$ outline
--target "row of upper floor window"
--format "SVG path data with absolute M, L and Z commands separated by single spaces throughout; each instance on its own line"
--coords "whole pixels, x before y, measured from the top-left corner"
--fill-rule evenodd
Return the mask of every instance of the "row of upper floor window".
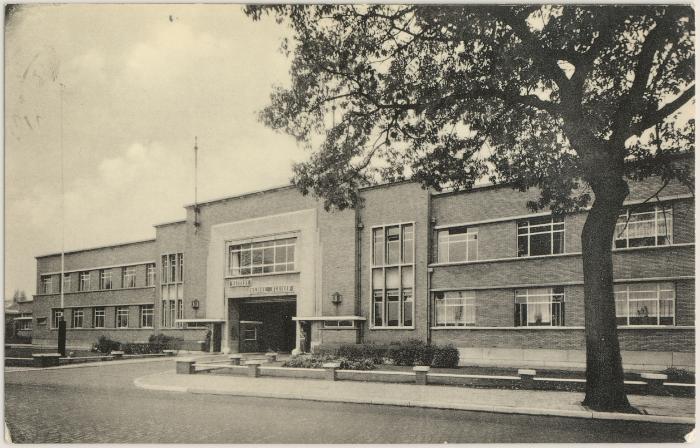
M 626 211 L 620 215 L 616 226 L 613 247 L 619 249 L 626 248 L 670 245 L 673 241 L 673 207 L 669 204 L 663 205 L 650 205 Z M 517 240 L 517 253 L 512 256 L 525 257 L 564 254 L 566 229 L 564 217 L 544 216 L 513 221 Z M 458 226 L 437 230 L 437 263 L 467 262 L 479 260 L 479 226 Z
M 283 238 L 244 244 L 228 243 L 226 270 L 228 276 L 253 276 L 296 271 L 296 238 Z M 620 216 L 615 233 L 614 248 L 626 248 L 668 245 L 673 243 L 673 209 L 670 203 L 662 206 L 654 205 L 628 210 Z M 525 257 L 565 254 L 566 225 L 563 217 L 543 216 L 512 221 L 516 235 L 517 253 L 512 256 Z M 373 267 L 406 265 L 413 264 L 415 259 L 414 223 L 404 223 L 373 227 L 371 237 L 371 263 Z M 442 228 L 437 231 L 437 263 L 453 263 L 479 261 L 479 225 Z M 75 281 L 71 274 L 65 274 L 63 283 L 65 292 L 100 290 L 107 290 L 116 288 L 112 278 L 113 272 L 110 268 L 97 271 L 97 278 L 93 279 L 94 274 L 90 271 L 81 271 Z M 172 253 L 161 255 L 161 285 L 175 284 L 184 282 L 184 253 Z M 136 288 L 136 266 L 122 267 L 121 288 Z M 41 276 L 41 293 L 47 294 L 60 292 L 57 278 L 52 275 Z M 147 264 L 146 268 L 145 284 L 140 286 L 155 286 L 155 264 Z
M 60 274 L 41 275 L 39 294 L 54 294 L 62 292 L 83 292 L 101 290 L 109 290 L 121 288 L 127 288 L 150 287 L 155 286 L 155 277 L 156 273 L 155 264 L 150 263 L 143 265 L 135 265 L 116 268 L 111 268 L 64 273 L 62 282 L 59 282 Z M 137 282 L 139 269 L 143 271 L 143 278 Z M 115 270 L 119 275 L 115 277 Z
M 124 289 L 156 286 L 156 263 L 148 263 L 143 265 L 133 265 L 114 268 L 107 268 L 64 273 L 62 282 L 59 282 L 60 274 L 53 274 L 41 275 L 39 294 L 53 294 L 60 293 L 62 288 L 64 292 L 77 292 L 100 291 L 116 289 Z M 175 253 L 163 255 L 161 261 L 162 267 L 161 284 L 182 283 L 184 276 L 184 253 Z M 143 270 L 143 276 L 137 274 L 139 270 Z

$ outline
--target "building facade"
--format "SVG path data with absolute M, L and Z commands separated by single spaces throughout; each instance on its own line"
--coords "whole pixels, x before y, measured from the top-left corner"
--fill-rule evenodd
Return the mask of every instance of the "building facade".
M 468 192 L 435 193 L 408 181 L 361 189 L 361 205 L 355 210 L 327 212 L 318 200 L 304 196 L 289 186 L 186 206 L 186 219 L 155 226 L 155 239 L 65 253 L 65 273 L 61 282 L 60 254 L 37 257 L 37 294 L 34 301 L 33 343 L 55 345 L 57 320 L 62 315 L 67 321 L 68 346 L 91 346 L 101 334 L 120 341 L 144 341 L 155 332 L 182 337 L 186 348 L 201 349 L 205 340 L 212 351 L 236 352 L 287 351 L 361 342 L 382 344 L 411 339 L 459 347 L 461 364 L 562 367 L 585 367 L 581 234 L 586 212 L 554 217 L 549 212 L 531 213 L 525 203 L 536 198 L 538 191 L 519 192 L 504 186 L 481 187 Z M 673 181 L 654 196 L 663 184 L 658 179 L 630 183 L 631 191 L 619 222 L 613 250 L 616 308 L 623 362 L 627 368 L 694 367 L 694 200 L 689 189 Z M 64 287 L 64 304 L 60 305 L 60 287 Z

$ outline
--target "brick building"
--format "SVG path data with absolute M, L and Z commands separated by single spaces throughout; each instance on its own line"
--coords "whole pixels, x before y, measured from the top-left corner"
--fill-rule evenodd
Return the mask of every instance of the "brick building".
M 537 198 L 538 191 L 519 192 L 503 186 L 487 186 L 467 192 L 434 193 L 408 181 L 362 189 L 362 205 L 355 210 L 327 213 L 320 202 L 288 186 L 185 206 L 187 219 L 155 226 L 155 239 L 66 253 L 64 282 L 60 281 L 60 253 L 37 257 L 37 294 L 34 301 L 34 344 L 55 345 L 57 320 L 62 312 L 67 322 L 68 346 L 90 346 L 103 334 L 120 341 L 144 341 L 154 332 L 183 337 L 186 348 L 199 349 L 207 337 L 212 351 L 241 352 L 308 350 L 320 345 L 363 342 L 382 344 L 405 339 L 419 339 L 437 344 L 452 343 L 460 349 L 461 364 L 570 367 L 585 366 L 582 258 L 580 236 L 586 212 L 554 217 L 549 212 L 533 213 L 526 208 L 526 201 Z M 694 200 L 686 187 L 672 181 L 654 200 L 643 203 L 661 188 L 661 180 L 651 179 L 631 184 L 625 215 L 621 216 L 613 253 L 617 314 L 623 362 L 627 368 L 694 367 Z M 59 287 L 65 285 L 64 308 L 60 309 Z

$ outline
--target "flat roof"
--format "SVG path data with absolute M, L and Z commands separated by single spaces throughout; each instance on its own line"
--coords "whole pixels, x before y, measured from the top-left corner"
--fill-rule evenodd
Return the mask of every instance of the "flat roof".
M 89 251 L 94 250 L 111 248 L 144 243 L 150 242 L 154 242 L 157 240 L 154 238 L 149 238 L 151 239 L 140 240 L 111 244 L 91 247 L 79 249 L 74 249 L 62 252 L 65 254 L 70 254 Z M 61 255 L 61 252 L 55 252 L 57 253 L 52 253 L 35 256 L 36 259 L 40 258 L 44 258 L 48 257 Z
M 159 224 L 154 224 L 153 227 L 159 227 L 171 225 L 180 224 L 184 224 L 187 222 L 186 219 L 183 219 L 179 220 L 173 221 L 158 223 Z

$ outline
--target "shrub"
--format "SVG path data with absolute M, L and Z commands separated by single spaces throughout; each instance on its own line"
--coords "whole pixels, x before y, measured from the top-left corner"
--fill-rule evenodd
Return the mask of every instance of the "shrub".
M 432 362 L 429 364 L 434 367 L 439 367 L 452 368 L 457 367 L 459 360 L 459 351 L 453 345 L 449 344 L 444 346 L 433 346 L 433 355 Z
M 332 353 L 338 357 L 345 358 L 352 361 L 369 360 L 374 364 L 381 364 L 387 355 L 387 347 L 373 344 L 347 344 L 340 347 Z
M 321 368 L 323 363 L 333 361 L 333 356 L 325 354 L 321 355 L 315 354 L 302 354 L 300 355 L 296 355 L 291 357 L 283 363 L 282 367 L 309 368 Z
M 431 358 L 430 353 L 431 349 L 422 341 L 413 339 L 396 343 L 392 343 L 389 347 L 387 357 L 391 359 L 395 365 L 404 366 L 412 366 L 421 363 L 425 365 L 430 365 Z
M 125 354 L 153 354 L 162 352 L 161 346 L 159 344 L 145 343 L 124 343 L 123 348 Z
M 103 335 L 98 338 L 98 342 L 95 346 L 96 350 L 102 353 L 108 353 L 114 350 L 121 350 L 121 343 L 112 340 Z
M 183 339 L 163 334 L 153 334 L 149 336 L 148 344 L 152 345 L 154 351 L 147 353 L 159 353 L 165 350 L 179 350 L 183 343 Z
M 370 359 L 351 360 L 343 359 L 339 359 L 340 363 L 340 368 L 347 370 L 371 370 L 375 369 L 375 363 Z

